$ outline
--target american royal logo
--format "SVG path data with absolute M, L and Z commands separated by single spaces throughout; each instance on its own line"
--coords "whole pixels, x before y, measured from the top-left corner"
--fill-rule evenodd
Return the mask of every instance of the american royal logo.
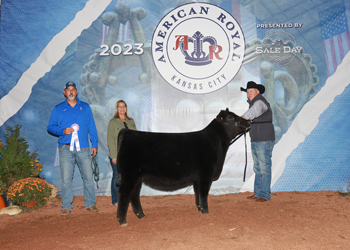
M 223 87 L 231 81 L 238 72 L 242 64 L 244 58 L 245 40 L 240 26 L 231 14 L 220 8 L 214 5 L 203 3 L 191 3 L 179 7 L 171 11 L 161 20 L 153 34 L 152 45 L 152 55 L 156 68 L 165 81 L 174 87 L 185 92 L 195 94 L 203 94 L 215 91 Z

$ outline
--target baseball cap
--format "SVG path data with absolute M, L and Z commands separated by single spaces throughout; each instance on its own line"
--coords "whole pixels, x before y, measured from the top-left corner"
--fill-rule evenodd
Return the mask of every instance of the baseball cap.
M 64 90 L 71 86 L 74 86 L 72 87 L 76 88 L 76 84 L 72 82 L 67 82 L 65 85 L 65 86 Z

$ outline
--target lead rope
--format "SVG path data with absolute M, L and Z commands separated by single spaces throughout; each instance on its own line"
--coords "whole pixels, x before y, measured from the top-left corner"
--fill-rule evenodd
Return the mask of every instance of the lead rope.
M 245 166 L 244 171 L 243 182 L 245 182 L 246 175 L 247 163 L 247 149 L 246 136 L 246 132 L 244 133 L 245 145 Z
M 249 130 L 251 128 L 246 129 L 242 134 L 241 134 L 231 141 L 230 144 L 231 145 L 243 135 L 244 135 L 245 143 L 245 166 L 244 171 L 243 182 L 245 182 L 246 175 L 247 163 L 247 147 L 246 138 L 246 134 Z
M 91 167 L 93 172 L 94 180 L 96 182 L 98 190 L 99 188 L 98 184 L 99 178 L 99 167 L 97 161 L 97 153 L 96 155 L 92 155 L 91 163 Z

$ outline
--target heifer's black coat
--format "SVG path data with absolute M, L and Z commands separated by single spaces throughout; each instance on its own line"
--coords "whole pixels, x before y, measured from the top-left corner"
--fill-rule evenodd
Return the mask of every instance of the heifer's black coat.
M 121 225 L 127 225 L 126 220 L 126 216 L 129 202 L 131 202 L 133 210 L 139 218 L 145 217 L 140 202 L 140 191 L 142 182 L 151 187 L 160 190 L 171 191 L 193 185 L 195 194 L 195 199 L 198 209 L 204 213 L 208 213 L 207 198 L 212 182 L 218 179 L 222 171 L 224 160 L 231 140 L 246 130 L 250 125 L 248 121 L 238 116 L 226 109 L 226 111 L 221 111 L 217 116 L 205 129 L 196 132 L 182 133 L 156 133 L 128 130 L 122 130 L 119 134 L 119 141 L 117 163 L 119 178 L 118 182 L 119 186 L 117 217 Z

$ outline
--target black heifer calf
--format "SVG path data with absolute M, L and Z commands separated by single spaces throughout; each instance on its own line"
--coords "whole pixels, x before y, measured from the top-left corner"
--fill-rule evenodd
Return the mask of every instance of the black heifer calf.
M 117 217 L 121 226 L 127 226 L 126 216 L 129 203 L 130 201 L 134 212 L 140 219 L 145 217 L 140 202 L 140 193 L 142 182 L 151 187 L 160 190 L 167 191 L 171 191 L 193 185 L 195 196 L 195 201 L 198 208 L 202 213 L 208 213 L 208 209 L 207 198 L 212 182 L 217 180 L 221 174 L 226 154 L 230 145 L 230 141 L 250 127 L 250 122 L 227 110 L 221 111 L 217 116 L 207 127 L 200 131 L 185 133 L 156 133 L 128 130 L 122 130 L 119 134 L 119 141 L 117 163 L 118 173 L 120 177 L 118 181 L 119 187 Z

